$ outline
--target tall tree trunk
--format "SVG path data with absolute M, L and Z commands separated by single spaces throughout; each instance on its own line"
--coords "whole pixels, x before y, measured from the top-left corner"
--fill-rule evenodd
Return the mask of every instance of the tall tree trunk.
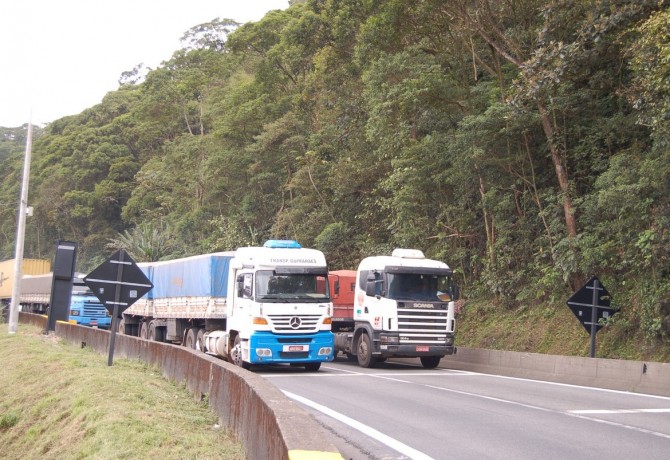
M 495 237 L 495 217 L 492 212 L 490 213 L 485 204 L 485 197 L 486 191 L 484 181 L 482 176 L 479 172 L 479 168 L 475 164 L 475 168 L 478 174 L 479 182 L 479 190 L 481 198 L 485 229 L 487 240 L 486 246 L 491 266 L 495 265 L 495 253 L 494 249 Z
M 574 208 L 569 191 L 569 184 L 567 174 L 563 165 L 560 151 L 554 142 L 555 136 L 555 131 L 548 113 L 546 109 L 541 102 L 537 101 L 538 110 L 540 114 L 542 126 L 546 137 L 557 178 L 562 195 L 563 209 L 567 232 L 570 237 L 577 237 L 577 227 Z

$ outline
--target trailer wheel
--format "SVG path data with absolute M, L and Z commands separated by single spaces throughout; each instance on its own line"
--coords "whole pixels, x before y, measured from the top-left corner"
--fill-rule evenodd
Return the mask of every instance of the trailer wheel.
M 148 325 L 146 321 L 144 321 L 140 324 L 139 329 L 139 337 L 143 339 L 147 339 L 148 337 Z
M 249 370 L 251 366 L 250 363 L 243 361 L 242 356 L 241 340 L 239 335 L 240 334 L 236 335 L 233 348 L 231 352 L 231 355 L 233 363 L 234 364 L 245 369 Z
M 305 367 L 306 370 L 310 372 L 315 372 L 319 370 L 321 365 L 321 362 L 313 362 L 309 363 L 306 363 L 304 367 Z
M 357 349 L 357 354 L 358 362 L 359 366 L 366 368 L 372 368 L 375 364 L 375 360 L 372 355 L 372 346 L 370 336 L 366 333 L 364 333 L 359 337 Z
M 195 349 L 198 351 L 205 352 L 205 344 L 204 339 L 205 329 L 203 328 L 199 328 L 197 332 L 196 338 Z
M 439 356 L 424 356 L 420 357 L 421 362 L 424 368 L 428 369 L 432 369 L 436 368 L 439 364 L 441 357 Z
M 196 349 L 196 339 L 197 329 L 195 328 L 189 328 L 187 332 L 185 340 L 185 346 L 188 348 L 192 349 Z
M 152 341 L 163 342 L 165 341 L 165 334 L 163 328 L 157 326 L 155 321 L 150 321 L 148 329 L 148 340 Z

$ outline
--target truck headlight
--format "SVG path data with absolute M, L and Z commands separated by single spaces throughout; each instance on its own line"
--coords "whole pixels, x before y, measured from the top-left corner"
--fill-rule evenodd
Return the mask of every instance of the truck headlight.
M 70 310 L 70 316 L 79 316 L 80 314 L 81 313 L 77 310 Z
M 390 336 L 382 335 L 380 338 L 380 342 L 383 344 L 395 344 L 399 343 L 399 337 L 397 336 Z

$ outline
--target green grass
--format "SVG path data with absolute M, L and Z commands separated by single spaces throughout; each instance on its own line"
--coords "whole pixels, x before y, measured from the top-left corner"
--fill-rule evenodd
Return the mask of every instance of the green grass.
M 590 335 L 578 321 L 566 305 L 545 305 L 523 306 L 513 309 L 494 306 L 490 303 L 481 301 L 474 301 L 466 303 L 457 316 L 456 346 L 523 352 L 530 352 L 568 356 L 590 356 Z M 644 337 L 638 328 L 628 327 L 625 322 L 615 322 L 601 329 L 597 334 L 595 355 L 599 358 L 621 359 L 662 362 L 670 362 L 670 347 L 667 341 L 659 339 L 652 341 Z
M 107 358 L 88 348 L 83 349 L 65 342 L 53 335 L 45 336 L 37 327 L 21 324 L 16 334 L 7 334 L 7 324 L 0 326 L 0 448 L 2 458 L 83 459 L 245 459 L 244 449 L 231 433 L 217 425 L 218 418 L 204 402 L 199 402 L 182 386 L 169 382 L 161 376 L 160 371 L 133 360 L 115 359 L 112 367 L 107 365 Z

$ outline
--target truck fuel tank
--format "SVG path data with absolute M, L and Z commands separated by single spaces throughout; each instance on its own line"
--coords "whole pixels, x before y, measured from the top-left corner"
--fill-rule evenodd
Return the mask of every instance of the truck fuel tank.
M 335 335 L 335 349 L 339 351 L 343 351 L 346 353 L 352 353 L 352 349 L 353 333 L 340 333 Z
M 205 351 L 208 353 L 213 354 L 220 357 L 227 357 L 228 353 L 227 345 L 229 333 L 225 331 L 218 330 L 206 333 L 204 337 Z

